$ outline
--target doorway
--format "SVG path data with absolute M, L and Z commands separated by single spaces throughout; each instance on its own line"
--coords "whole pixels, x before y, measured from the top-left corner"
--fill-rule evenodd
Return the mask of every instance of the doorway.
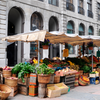
M 24 18 L 23 13 L 21 9 L 16 7 L 14 7 L 10 9 L 8 16 L 8 36 L 12 35 L 16 35 L 16 34 L 24 32 L 23 31 L 24 24 L 23 26 Z M 21 62 L 22 60 L 23 54 L 23 50 L 22 52 L 23 48 L 23 43 L 19 41 L 20 42 L 16 42 L 8 43 L 7 46 L 7 52 L 8 66 L 14 66 L 16 64 Z

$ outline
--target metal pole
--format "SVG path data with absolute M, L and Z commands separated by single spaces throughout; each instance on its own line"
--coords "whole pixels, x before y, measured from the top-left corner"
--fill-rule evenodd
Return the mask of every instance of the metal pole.
M 93 70 L 93 49 L 92 51 L 92 72 Z
M 40 56 L 39 50 L 40 48 L 40 42 L 38 40 L 38 65 L 37 68 L 39 65 L 40 58 L 39 60 Z

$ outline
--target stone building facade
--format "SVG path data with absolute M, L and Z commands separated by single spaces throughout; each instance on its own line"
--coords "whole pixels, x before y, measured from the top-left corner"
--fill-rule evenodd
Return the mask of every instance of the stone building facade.
M 49 31 L 63 31 L 67 33 L 72 34 L 89 35 L 87 34 L 96 35 L 100 35 L 100 11 L 99 5 L 100 1 L 98 0 L 0 0 L 0 38 L 4 37 L 5 36 L 12 35 L 24 32 L 27 32 L 31 30 L 35 30 L 36 28 L 41 29 L 43 29 Z M 14 64 L 18 63 L 26 59 L 29 59 L 31 55 L 30 45 L 32 44 L 28 43 L 25 43 L 19 42 L 8 44 L 8 43 L 4 41 L 0 41 L 0 67 L 2 67 L 6 65 L 14 66 Z M 62 52 L 63 46 L 58 44 L 59 45 L 54 45 L 50 48 L 55 50 L 50 50 L 50 53 L 53 53 L 49 56 L 51 57 L 59 55 L 60 57 L 62 56 Z M 76 46 L 73 53 L 73 50 L 69 56 L 77 56 L 77 47 Z M 54 52 L 56 51 L 60 53 L 59 54 L 55 54 Z M 55 47 L 59 48 L 58 50 L 56 49 L 55 48 Z

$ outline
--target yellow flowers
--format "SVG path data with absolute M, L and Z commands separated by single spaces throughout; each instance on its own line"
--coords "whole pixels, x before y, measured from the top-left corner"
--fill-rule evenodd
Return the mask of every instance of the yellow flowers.
M 33 60 L 34 64 L 37 64 L 39 62 L 34 58 Z
M 66 61 L 69 62 L 70 65 L 76 65 L 70 61 Z

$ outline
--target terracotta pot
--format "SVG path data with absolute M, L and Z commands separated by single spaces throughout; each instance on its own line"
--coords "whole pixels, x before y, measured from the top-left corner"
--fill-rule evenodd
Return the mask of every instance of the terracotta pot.
M 39 74 L 38 77 L 38 82 L 41 83 L 46 84 L 50 82 L 50 75 L 45 75 L 47 74 L 43 75 Z
M 93 47 L 89 47 L 89 50 L 93 50 Z
M 48 47 L 50 46 L 46 45 L 41 46 L 44 48 L 42 49 L 48 49 Z

